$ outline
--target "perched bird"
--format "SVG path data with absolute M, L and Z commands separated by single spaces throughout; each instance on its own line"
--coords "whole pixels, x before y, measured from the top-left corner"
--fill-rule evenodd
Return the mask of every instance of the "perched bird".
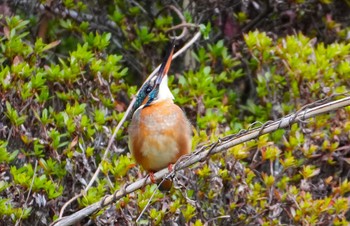
M 174 50 L 174 44 L 172 43 L 171 48 L 167 54 L 165 59 L 156 75 L 147 82 L 141 89 L 136 99 L 133 109 L 133 114 L 131 123 L 128 129 L 129 137 L 129 148 L 137 163 L 141 165 L 144 169 L 150 173 L 150 178 L 154 183 L 153 173 L 158 171 L 168 166 L 169 168 L 183 155 L 190 153 L 191 149 L 191 125 L 181 108 L 172 102 L 174 98 L 168 86 L 168 80 L 167 73 L 170 67 Z M 169 180 L 164 182 L 160 187 L 164 190 L 169 190 L 172 184 Z

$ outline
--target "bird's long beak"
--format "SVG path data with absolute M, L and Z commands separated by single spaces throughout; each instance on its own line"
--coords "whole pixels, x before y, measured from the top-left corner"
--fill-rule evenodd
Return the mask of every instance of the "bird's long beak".
M 174 53 L 174 48 L 175 46 L 173 41 L 171 44 L 171 48 L 168 52 L 161 66 L 157 75 L 156 81 L 155 85 L 159 86 L 161 83 L 161 82 L 165 75 L 167 75 L 169 69 L 172 61 L 173 51 Z

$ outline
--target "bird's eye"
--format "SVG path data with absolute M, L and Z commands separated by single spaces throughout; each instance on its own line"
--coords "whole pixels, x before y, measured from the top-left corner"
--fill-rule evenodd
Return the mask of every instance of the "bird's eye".
M 145 91 L 146 91 L 147 94 L 151 92 L 152 91 L 152 87 L 151 86 L 147 86 Z

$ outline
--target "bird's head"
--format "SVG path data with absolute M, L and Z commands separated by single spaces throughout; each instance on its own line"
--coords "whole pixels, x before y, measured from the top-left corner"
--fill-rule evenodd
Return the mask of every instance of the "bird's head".
M 174 43 L 172 43 L 170 48 L 157 74 L 152 77 L 148 82 L 144 84 L 137 96 L 136 101 L 133 107 L 133 112 L 140 108 L 144 108 L 149 106 L 159 101 L 169 99 L 174 99 L 172 94 L 168 87 L 168 82 L 167 73 L 170 67 L 174 50 Z

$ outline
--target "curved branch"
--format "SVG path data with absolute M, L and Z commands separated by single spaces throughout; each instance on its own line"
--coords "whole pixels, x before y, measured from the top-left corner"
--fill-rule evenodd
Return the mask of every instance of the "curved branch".
M 182 23 L 174 26 L 165 31 L 167 33 L 174 30 L 180 29 L 184 27 L 197 28 L 198 28 L 200 27 L 196 24 L 188 23 L 184 22 L 186 23 Z
M 177 14 L 181 21 L 181 25 L 182 24 L 186 23 L 186 20 L 184 16 L 175 6 L 171 5 L 169 5 L 168 8 L 172 10 Z M 182 31 L 180 35 L 178 36 L 171 36 L 170 38 L 172 39 L 179 40 L 186 36 L 187 32 L 188 34 L 188 30 L 187 26 L 183 26 L 185 27 L 182 27 Z

